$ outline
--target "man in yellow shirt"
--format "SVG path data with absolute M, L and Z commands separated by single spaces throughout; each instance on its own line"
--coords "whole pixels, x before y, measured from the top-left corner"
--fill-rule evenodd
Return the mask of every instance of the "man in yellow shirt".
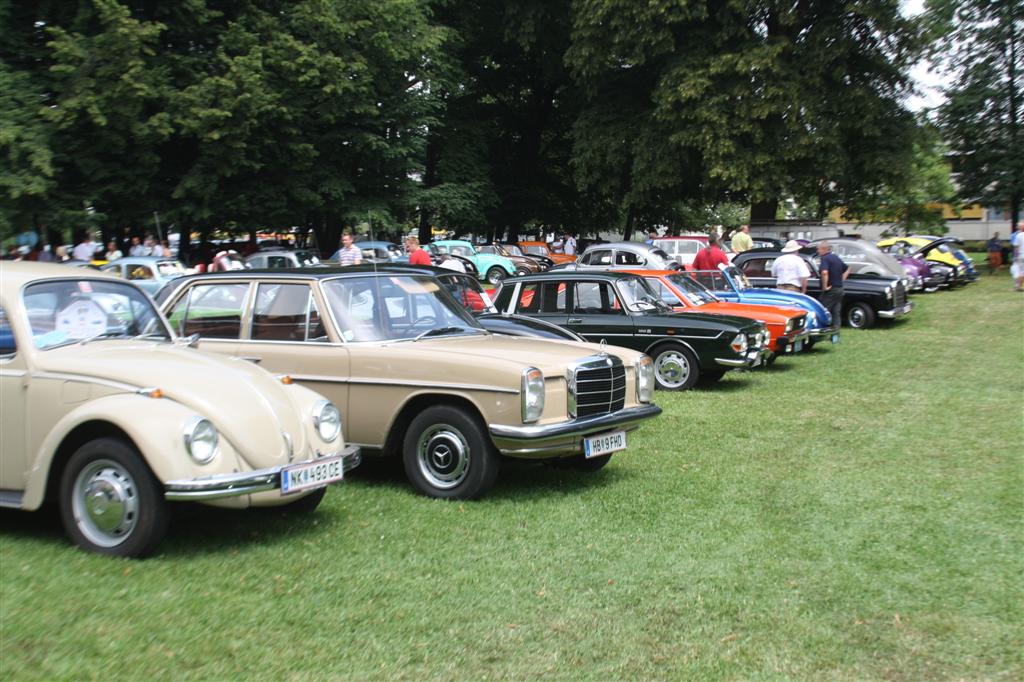
M 753 249 L 753 243 L 751 238 L 749 235 L 749 225 L 744 224 L 740 228 L 740 230 L 733 235 L 731 242 L 731 248 L 735 253 L 739 253 Z

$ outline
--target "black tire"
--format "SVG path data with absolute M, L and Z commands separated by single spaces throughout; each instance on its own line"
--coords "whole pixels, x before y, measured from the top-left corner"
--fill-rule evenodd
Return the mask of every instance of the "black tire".
M 523 276 L 531 274 L 531 270 L 530 270 L 524 266 L 520 266 L 515 270 L 514 276 Z
M 493 266 L 486 272 L 486 281 L 491 284 L 494 285 L 500 284 L 505 278 L 507 274 L 500 266 Z
M 406 433 L 403 444 L 403 462 L 408 480 L 417 490 L 431 497 L 447 499 L 470 499 L 480 497 L 492 487 L 497 477 L 500 466 L 500 457 L 490 440 L 480 419 L 459 406 L 439 405 L 426 409 L 413 419 Z
M 593 457 L 588 459 L 583 455 L 579 455 L 569 458 L 556 460 L 557 465 L 562 468 L 585 472 L 595 472 L 605 467 L 611 461 L 612 455 L 608 455 Z
M 319 506 L 326 494 L 327 490 L 327 485 L 310 493 L 297 500 L 282 507 L 282 510 L 290 514 L 306 515 L 314 512 Z
M 815 339 L 809 339 L 804 342 L 804 350 L 808 350 L 812 349 L 817 342 L 817 340 Z
M 680 345 L 672 344 L 663 344 L 653 349 L 650 353 L 654 361 L 656 387 L 665 390 L 687 390 L 693 387 L 700 377 L 701 373 L 696 357 L 690 350 Z
M 847 325 L 852 328 L 859 329 L 866 329 L 874 327 L 876 322 L 876 316 L 874 310 L 867 304 L 858 302 L 850 305 L 845 311 L 845 320 Z
M 68 535 L 76 545 L 88 551 L 115 556 L 140 557 L 152 553 L 167 532 L 170 511 L 161 486 L 134 446 L 115 438 L 99 438 L 83 444 L 71 457 L 62 473 L 59 499 L 62 522 Z

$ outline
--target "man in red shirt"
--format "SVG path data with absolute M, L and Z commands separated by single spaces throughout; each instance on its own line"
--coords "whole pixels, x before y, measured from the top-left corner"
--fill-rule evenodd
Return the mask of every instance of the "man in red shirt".
M 698 252 L 693 262 L 694 269 L 699 271 L 704 270 L 717 270 L 718 264 L 729 265 L 728 258 L 722 250 L 718 247 L 716 234 L 711 234 L 709 240 L 708 245 Z
M 418 238 L 414 236 L 408 236 L 405 241 L 405 245 L 406 249 L 409 254 L 409 263 L 412 265 L 424 265 L 429 266 L 433 264 L 429 254 L 424 250 L 420 248 L 420 244 Z

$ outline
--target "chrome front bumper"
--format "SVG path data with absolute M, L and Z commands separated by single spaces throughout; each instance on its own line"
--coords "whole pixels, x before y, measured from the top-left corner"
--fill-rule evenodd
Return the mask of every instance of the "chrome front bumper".
M 546 458 L 558 453 L 578 453 L 583 451 L 583 438 L 588 435 L 609 430 L 632 430 L 638 427 L 641 421 L 657 416 L 662 412 L 661 407 L 651 404 L 626 408 L 607 414 L 550 424 L 513 426 L 509 425 L 489 425 L 489 432 L 496 447 L 503 455 L 524 458 Z
M 904 305 L 887 310 L 881 310 L 877 312 L 878 317 L 886 319 L 893 319 L 909 313 L 912 309 L 913 305 L 911 301 L 907 301 Z
M 720 365 L 735 368 L 752 368 L 763 364 L 766 356 L 770 352 L 766 349 L 756 349 L 754 350 L 749 350 L 744 353 L 744 358 L 715 358 L 715 362 Z
M 795 334 L 791 337 L 780 339 L 780 345 L 783 345 L 783 353 L 794 353 L 793 349 L 796 343 L 806 344 L 806 343 L 811 337 L 810 331 L 805 330 Z
M 233 474 L 216 475 L 204 478 L 170 481 L 165 484 L 165 499 L 169 501 L 202 501 L 250 494 L 279 489 L 281 484 L 281 470 L 283 466 Z M 361 453 L 359 447 L 349 444 L 341 451 L 343 471 L 348 472 L 361 464 Z M 288 465 L 317 461 L 312 459 L 305 462 L 295 462 Z

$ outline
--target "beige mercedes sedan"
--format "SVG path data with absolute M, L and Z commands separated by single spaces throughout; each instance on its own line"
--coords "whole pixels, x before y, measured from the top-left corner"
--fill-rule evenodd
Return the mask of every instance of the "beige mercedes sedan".
M 424 494 L 444 498 L 473 498 L 484 494 L 495 482 L 502 457 L 563 460 L 583 470 L 598 470 L 627 445 L 627 433 L 662 410 L 652 403 L 654 380 L 650 357 L 635 351 L 592 344 L 496 335 L 486 332 L 433 276 L 401 266 L 361 266 L 331 269 L 240 271 L 183 277 L 158 294 L 158 301 L 176 331 L 185 336 L 198 335 L 200 348 L 252 361 L 275 373 L 286 373 L 330 399 L 341 410 L 348 440 L 368 454 L 401 454 L 408 480 Z

